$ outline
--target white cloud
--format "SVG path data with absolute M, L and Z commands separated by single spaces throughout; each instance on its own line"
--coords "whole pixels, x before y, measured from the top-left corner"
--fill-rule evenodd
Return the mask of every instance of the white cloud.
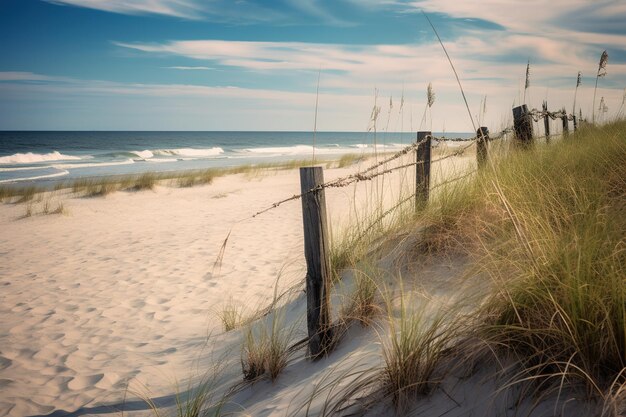
M 190 19 L 199 18 L 202 8 L 197 0 L 45 0 L 51 3 L 63 5 L 68 5 L 88 8 L 123 14 L 154 14 L 167 15 Z
M 585 15 L 589 17 L 590 13 L 597 16 L 614 16 L 616 12 L 626 17 L 626 11 L 621 0 L 596 0 L 592 2 L 591 10 L 588 10 L 590 4 L 589 0 L 551 0 L 548 6 L 544 0 L 511 1 L 507 0 L 420 0 L 409 3 L 409 5 L 427 12 L 442 13 L 457 18 L 478 18 L 498 24 L 512 31 L 524 33 L 536 33 L 546 31 L 551 32 L 566 22 L 560 21 L 560 17 L 570 14 L 576 14 L 577 10 L 582 9 L 586 11 Z
M 39 74 L 37 74 L 30 72 L 24 72 L 9 71 L 5 72 L 0 72 L 0 81 L 48 81 L 57 80 L 57 78 Z
M 206 71 L 215 70 L 215 68 L 203 66 L 172 66 L 168 67 L 164 67 L 164 68 L 169 69 L 173 69 L 187 71 L 196 71 L 194 70 Z

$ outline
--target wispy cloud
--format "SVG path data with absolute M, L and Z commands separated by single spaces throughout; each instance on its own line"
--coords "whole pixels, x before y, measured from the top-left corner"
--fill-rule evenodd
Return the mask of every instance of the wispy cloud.
M 375 82 L 377 77 L 391 78 L 404 77 L 417 71 L 422 79 L 436 79 L 448 73 L 445 60 L 441 60 L 441 50 L 436 44 L 391 45 L 346 45 L 292 42 L 255 42 L 212 40 L 193 40 L 189 41 L 176 41 L 159 44 L 129 43 L 115 43 L 119 46 L 153 54 L 169 54 L 209 62 L 213 65 L 277 73 L 298 70 L 316 71 L 321 67 L 323 71 L 341 73 L 355 80 Z M 511 70 L 520 65 L 510 61 L 510 57 L 518 57 L 522 62 L 530 57 L 538 75 L 545 78 L 558 77 L 594 65 L 597 49 L 593 43 L 602 39 L 617 44 L 626 45 L 626 35 L 590 35 L 586 44 L 557 38 L 552 39 L 532 34 L 501 33 L 496 37 L 488 37 L 476 32 L 467 34 L 447 46 L 465 78 L 516 78 Z M 618 66 L 614 66 L 613 71 L 621 74 L 623 70 Z
M 328 24 L 346 24 L 343 20 L 336 17 L 329 11 L 315 0 L 285 0 L 284 4 L 279 6 L 260 0 L 43 0 L 49 3 L 87 8 L 120 14 L 135 15 L 142 15 L 146 14 L 161 15 L 193 20 L 205 20 L 221 22 L 242 23 L 276 22 L 289 23 L 297 15 L 307 16 L 324 22 Z
M 202 9 L 201 3 L 196 0 L 44 0 L 52 3 L 62 5 L 67 5 L 95 9 L 110 12 L 125 14 L 153 14 L 166 15 L 190 19 L 200 18 Z
M 215 68 L 203 66 L 171 66 L 169 67 L 165 67 L 163 68 L 170 69 L 180 70 L 187 71 L 198 71 L 196 70 L 202 71 L 206 71 L 215 70 Z
M 233 70 L 259 71 L 270 77 L 286 77 L 296 71 L 307 71 L 314 75 L 321 66 L 323 72 L 322 85 L 326 90 L 361 97 L 365 102 L 373 87 L 397 97 L 403 89 L 407 95 L 420 100 L 425 86 L 432 82 L 440 98 L 439 104 L 451 110 L 459 99 L 459 93 L 452 74 L 439 46 L 432 43 L 397 45 L 347 45 L 295 42 L 255 42 L 210 40 L 169 41 L 161 44 L 117 43 L 118 46 L 157 55 L 174 55 L 209 63 L 214 67 Z M 626 35 L 617 35 L 579 34 L 566 39 L 559 37 L 545 37 L 535 34 L 501 31 L 496 37 L 489 33 L 470 31 L 446 45 L 459 71 L 471 105 L 477 105 L 483 95 L 488 95 L 493 106 L 502 110 L 488 117 L 495 117 L 497 122 L 514 101 L 519 103 L 520 80 L 525 76 L 526 60 L 530 57 L 533 70 L 533 83 L 528 95 L 530 105 L 540 106 L 540 101 L 548 95 L 562 105 L 569 102 L 570 89 L 579 69 L 585 74 L 593 74 L 597 66 L 598 47 L 594 42 L 603 41 L 620 45 L 620 51 L 625 51 Z M 626 80 L 626 65 L 614 62 L 611 66 L 612 80 Z M 605 91 L 607 97 L 619 97 L 624 86 L 618 85 L 613 92 Z M 587 111 L 583 91 L 580 101 L 583 111 Z M 435 116 L 441 123 L 446 115 Z M 454 126 L 458 122 L 447 121 L 448 126 Z M 316 77 L 304 77 L 313 83 Z

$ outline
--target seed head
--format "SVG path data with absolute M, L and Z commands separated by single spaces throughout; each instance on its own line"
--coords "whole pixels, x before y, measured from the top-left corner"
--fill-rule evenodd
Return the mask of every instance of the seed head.
M 602 53 L 599 63 L 599 66 L 597 75 L 598 77 L 602 77 L 606 75 L 606 66 L 608 62 L 608 54 L 606 50 Z
M 427 88 L 427 103 L 428 107 L 432 107 L 433 103 L 434 105 L 435 98 L 435 94 L 432 87 L 432 83 L 429 83 L 429 84 Z

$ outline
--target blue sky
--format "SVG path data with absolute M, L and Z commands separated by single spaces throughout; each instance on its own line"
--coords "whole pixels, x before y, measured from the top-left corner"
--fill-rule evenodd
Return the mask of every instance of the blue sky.
M 509 123 L 511 106 L 522 102 L 526 62 L 531 61 L 531 79 L 525 102 L 538 109 L 546 97 L 551 108 L 572 107 L 577 72 L 583 71 L 583 83 L 578 92 L 577 104 L 587 116 L 592 112 L 593 87 L 600 55 L 605 48 L 610 53 L 606 77 L 600 79 L 596 108 L 602 96 L 610 111 L 601 117 L 611 118 L 622 109 L 626 79 L 626 2 L 619 0 L 527 0 L 523 2 L 500 0 L 278 0 L 0 0 L 0 130 L 313 130 L 317 83 L 320 76 L 318 130 L 364 131 L 376 125 L 377 130 L 402 130 L 469 131 L 473 129 L 453 74 L 422 12 L 428 15 L 439 32 L 459 72 L 475 121 L 496 130 Z M 426 87 L 431 82 L 437 99 L 424 120 Z M 370 120 L 373 107 L 381 107 L 377 121 Z

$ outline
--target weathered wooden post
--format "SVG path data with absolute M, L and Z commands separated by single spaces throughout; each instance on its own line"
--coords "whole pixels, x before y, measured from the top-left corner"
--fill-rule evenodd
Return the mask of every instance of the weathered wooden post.
M 519 144 L 523 147 L 531 147 L 533 140 L 532 118 L 526 105 L 525 104 L 514 108 L 513 109 L 514 126 L 515 134 Z
M 477 162 L 478 168 L 482 168 L 486 163 L 488 159 L 488 152 L 489 130 L 487 127 L 480 127 L 477 131 L 477 140 L 476 144 L 477 158 Z
M 568 118 L 565 108 L 563 108 L 562 111 L 562 117 L 561 117 L 563 128 L 563 137 L 568 136 L 569 133 Z
M 332 341 L 332 332 L 330 320 L 329 292 L 330 282 L 329 242 L 326 215 L 325 195 L 323 187 L 315 191 L 310 191 L 324 183 L 322 167 L 300 167 L 305 255 L 307 267 L 306 280 L 307 306 L 307 323 L 309 339 L 309 351 L 312 358 L 316 359 L 325 354 L 328 350 Z
M 422 209 L 427 203 L 429 198 L 430 182 L 431 150 L 431 131 L 421 131 L 417 133 L 417 140 L 418 146 L 416 150 L 416 164 L 415 203 L 416 211 Z
M 577 131 L 578 126 L 577 125 L 577 116 L 575 115 L 571 116 L 573 117 L 573 125 L 574 131 Z
M 546 141 L 546 143 L 549 143 L 550 139 L 550 118 L 548 114 L 548 112 L 547 101 L 544 101 L 543 104 L 544 122 L 544 126 Z

